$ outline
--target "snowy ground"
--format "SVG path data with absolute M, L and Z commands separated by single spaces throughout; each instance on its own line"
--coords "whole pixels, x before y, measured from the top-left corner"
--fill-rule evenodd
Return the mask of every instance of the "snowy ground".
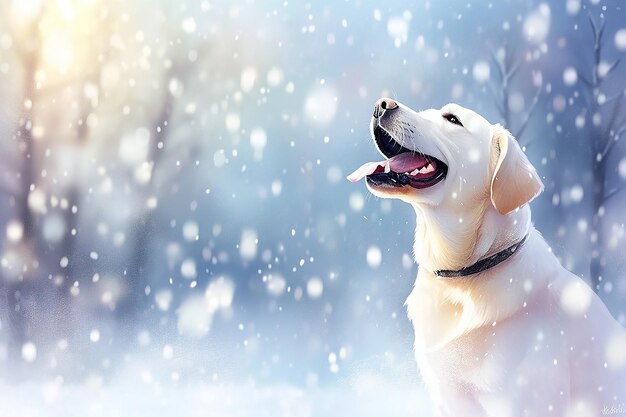
M 198 417 L 203 416 L 220 417 L 269 416 L 274 417 L 353 416 L 358 417 L 377 416 L 396 417 L 417 416 L 430 417 L 429 403 L 423 390 L 418 384 L 408 384 L 386 380 L 372 374 L 357 377 L 330 387 L 302 388 L 286 385 L 256 386 L 252 383 L 222 386 L 203 383 L 192 383 L 178 386 L 162 385 L 144 376 L 145 381 L 124 380 L 101 386 L 95 380 L 81 385 L 63 385 L 53 382 L 40 384 L 30 383 L 16 386 L 0 385 L 0 417 L 146 417 L 171 416 Z

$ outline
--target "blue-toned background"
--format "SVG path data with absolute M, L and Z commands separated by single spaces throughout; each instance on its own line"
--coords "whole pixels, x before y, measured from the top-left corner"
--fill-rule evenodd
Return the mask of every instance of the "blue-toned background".
M 5 416 L 137 416 L 157 415 L 224 416 L 429 415 L 429 405 L 412 357 L 412 330 L 403 306 L 418 269 L 411 256 L 414 215 L 410 206 L 369 196 L 364 184 L 349 184 L 344 177 L 364 162 L 379 159 L 367 128 L 375 100 L 388 95 L 418 110 L 455 101 L 507 126 L 517 137 L 544 180 L 546 190 L 533 204 L 535 223 L 564 264 L 592 284 L 620 322 L 626 322 L 626 254 L 624 248 L 626 149 L 619 139 L 626 134 L 626 63 L 616 63 L 626 52 L 626 4 L 607 0 L 456 2 L 288 1 L 6 0 L 0 6 L 0 291 L 0 415 Z

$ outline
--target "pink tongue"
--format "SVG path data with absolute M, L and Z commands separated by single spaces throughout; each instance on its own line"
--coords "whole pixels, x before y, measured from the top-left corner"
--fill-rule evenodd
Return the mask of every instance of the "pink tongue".
M 389 160 L 391 170 L 399 173 L 410 172 L 416 169 L 426 166 L 429 162 L 423 155 L 411 152 L 406 152 L 401 154 L 397 155 Z
M 380 172 L 384 172 L 385 165 L 388 163 L 391 171 L 400 173 L 409 172 L 423 167 L 427 165 L 429 161 L 422 155 L 411 152 L 406 152 L 395 156 L 386 161 L 376 162 L 369 162 L 364 164 L 347 177 L 348 180 L 352 182 L 358 182 L 366 176 L 374 173 L 378 170 Z
M 359 181 L 366 176 L 371 174 L 375 172 L 378 167 L 384 168 L 385 162 L 369 162 L 364 164 L 347 177 L 348 180 L 354 183 Z

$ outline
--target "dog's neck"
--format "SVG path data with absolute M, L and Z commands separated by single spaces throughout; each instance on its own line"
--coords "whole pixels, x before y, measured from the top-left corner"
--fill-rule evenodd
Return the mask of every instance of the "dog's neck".
M 414 248 L 415 259 L 421 267 L 432 271 L 441 270 L 458 270 L 473 264 L 482 259 L 503 250 L 523 238 L 528 232 L 530 225 L 530 210 L 527 205 L 506 215 L 500 215 L 487 199 L 486 203 L 476 205 L 469 211 L 465 206 L 462 211 L 449 208 L 436 207 L 419 204 L 414 205 L 417 221 Z

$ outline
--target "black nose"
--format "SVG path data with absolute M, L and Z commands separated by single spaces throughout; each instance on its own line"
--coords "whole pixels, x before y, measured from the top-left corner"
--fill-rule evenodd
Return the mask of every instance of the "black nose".
M 373 117 L 376 118 L 380 117 L 384 112 L 386 110 L 392 110 L 398 108 L 398 103 L 393 100 L 389 98 L 381 98 L 376 102 Z

